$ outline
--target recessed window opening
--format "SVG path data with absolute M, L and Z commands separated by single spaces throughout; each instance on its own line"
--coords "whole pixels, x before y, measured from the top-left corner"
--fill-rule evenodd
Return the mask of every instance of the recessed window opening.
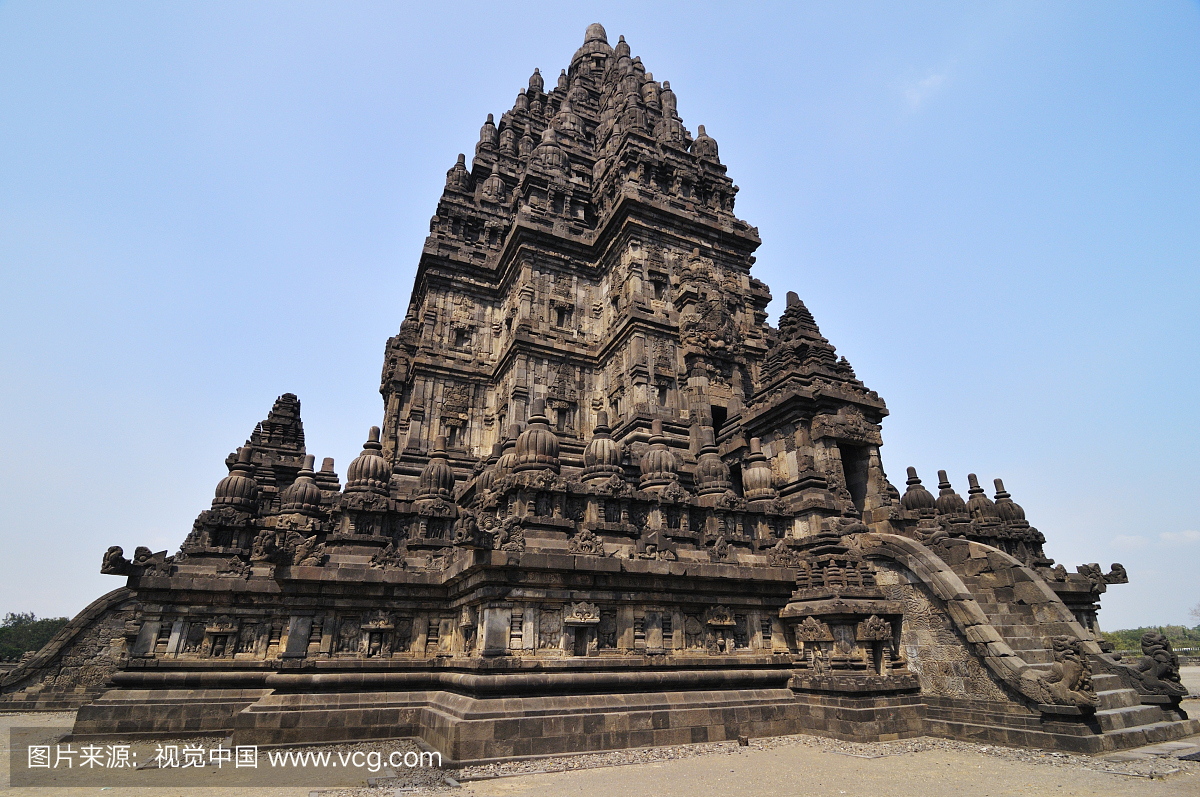
M 740 463 L 732 463 L 729 465 L 730 471 L 730 475 L 734 490 L 737 495 L 744 495 L 744 491 L 742 473 L 742 468 Z
M 726 407 L 714 404 L 711 406 L 714 434 L 719 434 L 727 421 L 728 415 L 728 411 Z
M 847 489 L 856 508 L 861 512 L 864 508 L 868 476 L 868 452 L 866 446 L 858 446 L 839 442 L 838 447 Z

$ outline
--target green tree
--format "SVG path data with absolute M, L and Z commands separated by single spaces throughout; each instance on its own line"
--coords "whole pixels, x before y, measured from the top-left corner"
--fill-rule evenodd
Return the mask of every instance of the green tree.
M 1200 626 L 1194 628 L 1178 625 L 1168 625 L 1155 627 L 1146 627 L 1119 630 L 1111 632 L 1103 632 L 1102 636 L 1114 645 L 1115 650 L 1121 652 L 1141 652 L 1141 636 L 1148 631 L 1160 633 L 1167 637 L 1174 649 L 1184 648 L 1189 649 L 1200 647 Z
M 0 660 L 17 659 L 23 654 L 29 651 L 37 651 L 51 639 L 59 630 L 69 622 L 69 618 L 64 617 L 39 619 L 32 613 L 13 613 L 9 612 L 0 623 Z

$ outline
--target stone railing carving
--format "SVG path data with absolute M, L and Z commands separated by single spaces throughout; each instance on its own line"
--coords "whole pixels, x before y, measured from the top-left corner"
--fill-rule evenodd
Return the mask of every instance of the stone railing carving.
M 1000 681 L 1014 692 L 1045 710 L 1065 706 L 1084 711 L 1095 710 L 1098 701 L 1091 687 L 1089 656 L 1100 653 L 1100 649 L 1076 623 L 1079 632 L 1074 636 L 1061 636 L 1054 639 L 1055 662 L 1049 672 L 1044 674 L 1033 668 L 1012 649 L 992 625 L 959 576 L 931 550 L 919 542 L 899 535 L 870 533 L 857 536 L 857 540 L 865 555 L 892 559 L 912 572 L 942 601 L 956 628 L 972 646 L 985 665 Z M 1049 604 L 1062 604 L 1051 590 L 1030 571 L 1031 583 L 1043 589 L 1042 598 Z M 1014 566 L 1024 568 L 1016 560 L 996 550 L 997 554 L 1011 560 Z M 1069 611 L 1062 606 L 1060 614 L 1070 617 Z

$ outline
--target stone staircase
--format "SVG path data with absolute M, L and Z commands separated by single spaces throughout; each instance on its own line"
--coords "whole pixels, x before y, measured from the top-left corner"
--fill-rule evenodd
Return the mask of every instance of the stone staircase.
M 1054 655 L 1050 643 L 1050 637 L 1058 635 L 1077 636 L 1069 624 L 1056 617 L 1038 617 L 1032 605 L 1018 602 L 1015 598 L 1013 586 L 993 586 L 989 584 L 991 573 L 975 575 L 958 573 L 989 622 L 1013 651 L 1027 663 L 1039 669 L 1047 669 L 1054 663 Z
M 1057 607 L 1019 601 L 1020 583 L 1006 584 L 1009 579 L 996 577 L 992 572 L 973 574 L 959 571 L 958 574 L 993 627 L 1018 656 L 1035 669 L 1048 670 L 1055 661 L 1050 637 L 1061 635 L 1079 637 L 1077 626 L 1064 618 L 1071 616 L 1065 606 Z M 1097 750 L 1117 750 L 1164 742 L 1200 733 L 1200 719 L 1178 720 L 1157 705 L 1143 704 L 1137 691 L 1123 686 L 1119 675 L 1093 671 L 1092 680 L 1099 702 L 1093 721 L 1087 724 L 1103 738 L 1097 740 Z M 1010 571 L 1013 580 L 1032 574 L 1027 571 Z
M 1117 749 L 1183 737 L 1188 732 L 1172 733 L 1172 725 L 1200 725 L 1196 720 L 1189 720 L 1182 723 L 1170 719 L 1158 705 L 1143 705 L 1136 690 L 1122 687 L 1119 676 L 1110 674 L 1093 674 L 1092 682 L 1100 702 L 1095 717 L 1105 735 L 1111 737 Z M 1200 727 L 1189 731 L 1194 734 Z

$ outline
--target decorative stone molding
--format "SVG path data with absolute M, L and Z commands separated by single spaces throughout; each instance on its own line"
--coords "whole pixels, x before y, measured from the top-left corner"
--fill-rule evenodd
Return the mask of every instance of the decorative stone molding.
M 594 604 L 583 602 L 575 602 L 568 605 L 563 617 L 563 624 L 568 625 L 599 625 L 601 616 L 599 608 Z

